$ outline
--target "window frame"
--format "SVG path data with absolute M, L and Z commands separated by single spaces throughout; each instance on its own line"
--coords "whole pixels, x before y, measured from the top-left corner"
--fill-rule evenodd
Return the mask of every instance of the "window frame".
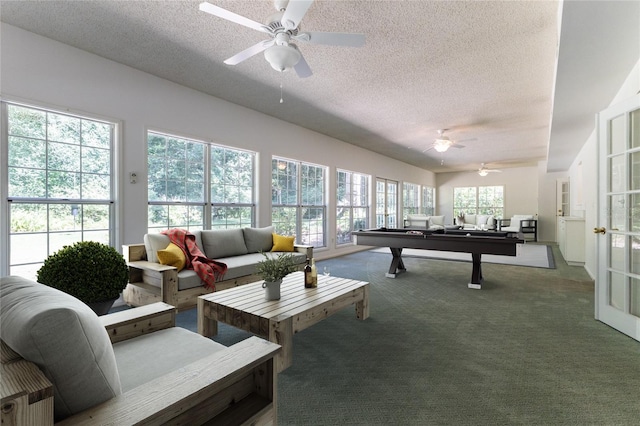
M 0 240 L 0 250 L 5 254 L 0 261 L 0 275 L 13 274 L 35 279 L 34 268 L 43 263 L 46 258 L 66 245 L 81 241 L 98 241 L 116 248 L 119 242 L 117 231 L 119 221 L 118 196 L 119 192 L 118 179 L 121 122 L 95 114 L 80 112 L 53 106 L 3 99 L 0 104 L 0 114 L 2 118 L 2 146 L 0 150 L 3 170 L 0 174 L 0 203 L 5 215 L 0 215 L 0 226 L 3 236 Z M 45 152 L 42 166 L 10 166 L 10 137 L 41 142 Z M 9 116 L 11 108 L 20 108 L 44 114 L 44 134 L 40 137 L 32 135 L 10 135 Z M 44 192 L 42 196 L 22 196 L 10 193 L 10 169 L 40 170 L 44 177 Z M 12 259 L 12 238 L 27 235 L 43 235 L 42 261 L 28 260 L 14 263 Z M 44 210 L 40 210 L 45 222 L 43 228 L 24 232 L 14 232 L 11 217 L 15 207 L 20 206 L 42 206 Z M 63 194 L 52 194 L 49 178 L 55 174 L 74 176 L 78 192 L 72 197 L 67 197 Z M 78 121 L 77 140 L 56 139 L 52 134 L 51 116 L 56 116 L 64 122 Z M 105 142 L 88 142 L 85 138 L 95 125 L 102 126 L 107 132 L 107 146 L 102 146 Z M 100 171 L 87 166 L 85 154 L 92 152 L 100 157 L 100 151 L 104 151 L 106 161 L 94 163 L 107 169 Z M 107 181 L 109 187 L 107 197 L 90 198 L 86 191 L 92 186 L 99 187 Z M 64 221 L 56 220 L 54 215 L 60 208 L 69 209 L 73 218 L 73 228 L 68 228 Z M 57 148 L 68 151 L 60 157 L 59 169 L 52 165 L 51 154 Z M 100 216 L 99 210 L 106 211 L 106 219 L 91 223 L 91 210 Z M 77 152 L 77 165 L 70 165 L 68 153 Z M 88 131 L 84 123 L 92 123 Z M 92 177 L 98 179 L 92 183 Z
M 189 230 L 232 229 L 255 226 L 256 214 L 256 152 L 227 146 L 192 137 L 182 136 L 169 132 L 151 129 L 147 129 L 147 164 L 149 165 L 149 141 L 151 135 L 202 146 L 202 199 L 197 201 L 191 200 L 177 201 L 165 200 L 147 200 L 148 207 L 147 232 L 152 233 L 175 227 L 181 227 Z M 214 150 L 221 150 L 250 156 L 251 189 L 250 202 L 221 202 L 213 200 L 212 187 L 212 172 L 213 168 L 212 157 Z M 230 222 L 227 215 L 224 226 L 215 226 L 213 216 L 216 209 L 250 209 L 250 221 L 241 220 L 237 223 Z M 166 207 L 164 214 L 167 221 L 165 225 L 157 221 L 158 226 L 150 226 L 153 207 Z M 187 218 L 179 222 L 171 214 L 171 210 L 182 210 L 181 215 Z M 190 218 L 196 209 L 201 211 L 194 214 L 202 219 L 197 222 L 192 222 Z M 152 185 L 151 175 L 152 171 L 148 165 L 148 187 Z M 188 181 L 184 180 L 187 186 Z
M 275 233 L 291 235 L 293 230 L 298 244 L 312 245 L 316 249 L 328 247 L 327 242 L 327 198 L 328 167 L 321 165 L 276 156 L 272 156 L 271 167 L 271 197 L 272 211 L 271 218 Z M 322 171 L 322 190 L 316 193 L 317 200 L 317 193 L 321 194 L 321 204 L 311 202 L 305 192 L 306 187 L 303 178 L 303 167 L 312 167 Z M 305 222 L 303 218 L 304 214 L 311 209 L 322 211 L 322 222 L 320 231 L 312 232 L 314 221 Z M 285 188 L 280 188 L 278 183 L 285 172 L 289 176 L 295 175 L 295 188 L 289 186 L 289 178 Z M 281 218 L 287 217 L 295 216 L 295 226 L 283 228 Z M 316 245 L 312 240 L 313 235 L 320 235 L 322 239 L 321 245 Z M 282 202 L 283 198 L 282 190 L 285 190 L 285 202 Z M 282 212 L 279 218 L 275 216 L 276 212 Z M 309 240 L 305 241 L 305 235 Z M 294 198 L 290 199 L 293 194 Z
M 468 214 L 490 214 L 497 218 L 502 217 L 504 213 L 504 185 L 485 185 L 481 186 L 457 187 L 453 187 L 453 217 L 458 217 L 461 213 Z M 481 193 L 483 190 L 493 189 L 494 191 L 499 188 L 502 193 L 502 206 L 496 205 L 481 205 Z M 469 194 L 473 193 L 473 205 L 462 204 L 457 202 L 457 190 L 463 190 L 464 188 Z M 474 211 L 469 211 L 470 209 Z
M 355 172 L 342 169 L 336 169 L 336 246 L 342 246 L 354 243 L 352 232 L 359 228 L 363 229 L 367 228 L 370 221 L 370 213 L 371 207 L 370 198 L 371 176 L 363 173 Z M 340 201 L 340 173 L 348 176 L 349 189 L 345 191 L 348 193 L 348 200 Z M 349 229 L 345 234 L 341 227 L 341 215 L 340 210 L 346 211 L 348 217 Z M 365 188 L 358 191 L 354 191 L 356 177 L 365 178 Z M 361 204 L 354 202 L 357 193 L 365 197 L 365 202 Z M 360 210 L 365 209 L 365 218 L 358 217 L 353 213 L 356 209 Z M 363 227 L 356 226 L 356 220 L 359 221 L 364 220 Z M 348 239 L 340 237 L 342 235 L 348 235 Z M 360 187 L 363 185 L 356 185 Z

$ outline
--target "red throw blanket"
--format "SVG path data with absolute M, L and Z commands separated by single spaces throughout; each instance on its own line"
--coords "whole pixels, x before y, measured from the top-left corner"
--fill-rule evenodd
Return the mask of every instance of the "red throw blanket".
M 208 288 L 215 290 L 215 281 L 222 279 L 227 269 L 227 265 L 223 263 L 207 258 L 198 247 L 196 244 L 195 235 L 183 229 L 170 229 L 161 232 L 169 237 L 170 241 L 182 249 L 186 257 L 186 261 L 185 268 L 194 270 Z

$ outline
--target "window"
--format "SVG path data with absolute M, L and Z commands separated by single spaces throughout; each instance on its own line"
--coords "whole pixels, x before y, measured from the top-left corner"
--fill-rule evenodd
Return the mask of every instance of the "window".
M 149 232 L 159 232 L 165 229 L 178 227 L 193 230 L 223 228 L 237 228 L 253 226 L 255 206 L 254 199 L 254 153 L 214 145 L 209 143 L 153 132 L 148 132 L 148 198 L 149 202 L 148 223 Z
M 407 215 L 412 214 L 416 214 L 420 212 L 420 185 L 405 182 L 403 185 L 403 218 L 407 218 Z
M 423 214 L 430 216 L 435 215 L 435 188 L 431 187 L 423 186 L 422 189 L 422 200 L 423 202 L 422 206 L 422 210 Z
M 325 193 L 325 183 L 326 167 L 319 166 L 278 158 L 272 158 L 272 223 L 277 233 L 287 235 L 296 235 L 297 242 L 315 247 L 325 247 L 326 212 Z
M 7 182 L 8 224 L 9 271 L 1 271 L 34 279 L 45 258 L 65 246 L 80 241 L 96 241 L 111 245 L 115 244 L 114 188 L 112 173 L 114 167 L 115 133 L 115 124 L 64 113 L 7 103 L 2 103 L 2 109 L 7 125 L 3 136 L 7 142 L 7 174 L 2 180 Z
M 482 186 L 480 187 L 458 187 L 454 188 L 454 216 L 458 216 L 462 213 L 467 214 L 491 214 L 497 217 L 502 217 L 504 212 L 504 186 Z
M 369 221 L 369 176 L 353 172 L 338 170 L 337 173 L 336 228 L 336 244 L 347 244 L 353 242 L 352 231 L 367 228 Z

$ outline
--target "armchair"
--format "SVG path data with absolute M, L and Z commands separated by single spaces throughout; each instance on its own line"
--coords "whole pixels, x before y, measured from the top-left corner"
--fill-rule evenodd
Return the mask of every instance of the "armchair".
M 498 219 L 498 231 L 519 233 L 520 234 L 533 234 L 533 242 L 537 241 L 537 219 L 533 219 L 533 215 L 515 215 L 508 219 Z
M 227 348 L 197 334 L 175 326 L 175 308 L 162 302 L 99 317 L 84 304 L 66 293 L 20 277 L 0 277 L 2 398 L 2 423 L 19 425 L 74 424 L 100 425 L 105 424 L 201 424 L 209 422 L 224 424 L 276 424 L 277 377 L 272 358 L 281 349 L 278 345 L 253 337 Z

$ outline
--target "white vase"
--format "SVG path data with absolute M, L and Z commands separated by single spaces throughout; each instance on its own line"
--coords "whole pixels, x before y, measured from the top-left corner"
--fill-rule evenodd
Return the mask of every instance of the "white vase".
M 282 279 L 272 282 L 263 282 L 262 288 L 265 288 L 265 296 L 266 300 L 279 300 L 280 298 Z

